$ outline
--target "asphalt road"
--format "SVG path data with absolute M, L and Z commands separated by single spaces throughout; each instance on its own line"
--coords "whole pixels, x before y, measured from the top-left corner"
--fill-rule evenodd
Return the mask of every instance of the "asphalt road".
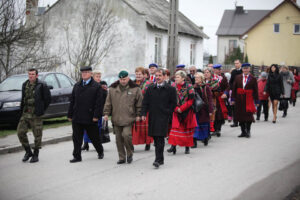
M 104 145 L 105 155 L 104 160 L 97 160 L 97 154 L 92 146 L 89 152 L 82 153 L 83 162 L 72 164 L 68 160 L 72 158 L 72 142 L 64 142 L 43 147 L 40 153 L 40 162 L 34 164 L 21 162 L 24 152 L 0 155 L 0 200 L 20 199 L 24 200 L 41 199 L 45 200 L 93 199 L 113 200 L 156 199 L 201 199 L 205 200 L 226 199 L 281 199 L 290 192 L 300 178 L 300 147 L 300 105 L 290 109 L 287 118 L 280 118 L 283 113 L 279 112 L 278 123 L 265 122 L 261 121 L 252 125 L 252 139 L 236 138 L 240 133 L 240 128 L 230 128 L 228 122 L 224 127 L 220 138 L 213 137 L 206 148 L 201 143 L 197 149 L 192 149 L 189 155 L 184 155 L 184 148 L 178 148 L 176 156 L 165 152 L 165 165 L 156 170 L 152 165 L 154 158 L 154 149 L 152 145 L 150 152 L 144 152 L 144 145 L 135 146 L 134 160 L 132 164 L 116 165 L 118 158 L 114 139 L 112 134 L 112 142 Z

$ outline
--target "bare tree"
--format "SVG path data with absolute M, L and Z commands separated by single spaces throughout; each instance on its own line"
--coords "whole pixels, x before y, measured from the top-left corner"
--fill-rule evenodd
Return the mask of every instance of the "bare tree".
M 114 27 L 116 23 L 116 20 L 112 12 L 104 2 L 105 1 L 99 1 L 95 2 L 89 2 L 85 4 L 82 14 L 80 23 L 79 32 L 74 31 L 79 34 L 79 37 L 71 34 L 74 30 L 69 27 L 65 27 L 66 38 L 67 44 L 66 51 L 68 56 L 69 62 L 73 65 L 74 69 L 71 73 L 72 78 L 78 80 L 80 77 L 79 71 L 81 66 L 87 65 L 98 66 L 107 55 L 115 42 L 116 36 L 114 32 Z
M 28 22 L 24 23 L 25 19 L 25 8 L 20 0 L 1 0 L 0 5 L 0 81 L 10 75 L 16 73 L 24 72 L 30 67 L 35 67 L 41 70 L 48 70 L 51 68 L 55 67 L 59 64 L 60 60 L 57 56 L 51 55 L 48 50 L 44 47 L 44 42 L 47 38 L 45 32 L 42 22 L 37 20 L 29 24 Z

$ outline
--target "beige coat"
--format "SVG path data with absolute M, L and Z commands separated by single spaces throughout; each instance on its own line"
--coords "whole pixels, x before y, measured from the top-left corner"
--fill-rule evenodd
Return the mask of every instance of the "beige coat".
M 127 126 L 132 125 L 136 118 L 136 117 L 141 116 L 141 112 L 142 102 L 143 96 L 141 90 L 134 82 L 130 80 L 125 90 L 121 92 L 119 85 L 119 81 L 115 82 L 109 89 L 104 108 L 104 112 L 102 113 L 105 115 L 112 116 L 111 120 L 113 125 L 118 126 Z

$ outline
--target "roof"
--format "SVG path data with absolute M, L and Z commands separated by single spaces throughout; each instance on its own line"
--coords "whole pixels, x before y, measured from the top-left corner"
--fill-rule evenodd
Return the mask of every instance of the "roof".
M 169 2 L 165 0 L 123 0 L 123 1 L 136 11 L 138 14 L 146 16 L 145 17 L 146 21 L 151 27 L 163 30 L 168 30 L 169 20 Z M 191 35 L 197 37 L 208 39 L 209 37 L 195 24 L 189 19 L 180 12 L 178 14 L 178 32 L 181 33 Z
M 241 13 L 237 13 L 236 10 L 225 10 L 220 24 L 217 31 L 216 35 L 221 36 L 239 36 L 243 35 L 246 31 L 254 25 L 269 13 L 272 10 L 245 10 Z
M 300 13 L 300 7 L 292 0 L 285 0 L 283 1 L 276 7 L 272 10 L 266 15 L 261 19 L 254 24 L 242 34 L 242 36 L 246 34 L 259 24 L 268 16 L 269 16 L 279 8 L 285 3 L 289 3 L 292 4 Z

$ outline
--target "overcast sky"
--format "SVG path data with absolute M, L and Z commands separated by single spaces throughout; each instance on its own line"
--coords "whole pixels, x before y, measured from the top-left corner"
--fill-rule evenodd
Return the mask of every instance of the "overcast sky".
M 284 0 L 179 0 L 179 10 L 199 26 L 204 26 L 204 32 L 211 38 L 204 41 L 204 50 L 211 54 L 216 55 L 217 49 L 217 41 L 216 32 L 219 25 L 225 9 L 235 9 L 235 3 L 239 6 L 244 6 L 244 9 L 272 10 Z M 51 5 L 58 0 L 39 0 L 40 6 L 45 6 L 49 3 Z M 296 1 L 299 5 L 300 0 Z

